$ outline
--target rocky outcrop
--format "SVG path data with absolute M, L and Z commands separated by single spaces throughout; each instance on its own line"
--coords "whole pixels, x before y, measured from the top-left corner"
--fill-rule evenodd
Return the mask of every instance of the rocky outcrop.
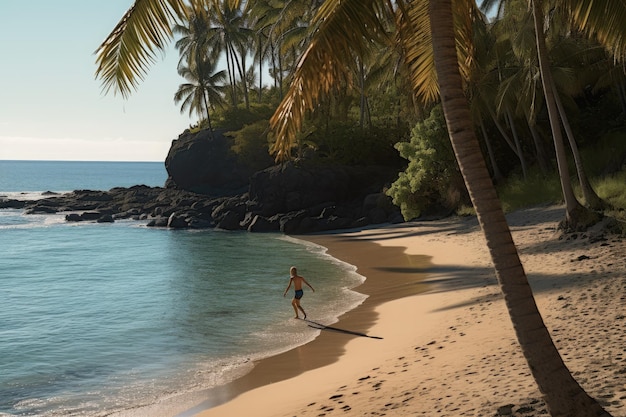
M 64 195 L 48 195 L 37 201 L 0 200 L 0 208 L 23 208 L 27 214 L 66 213 L 66 222 L 92 221 L 105 223 L 128 218 L 147 221 L 148 226 L 174 228 L 218 228 L 226 230 L 246 230 L 252 232 L 281 232 L 295 234 L 359 227 L 371 224 L 403 221 L 399 210 L 382 191 L 397 178 L 398 169 L 377 166 L 359 167 L 331 165 L 302 160 L 269 167 L 254 173 L 243 164 L 232 150 L 232 140 L 221 131 L 211 134 L 207 131 L 192 133 L 186 131 L 173 141 L 165 163 L 169 177 L 164 187 L 135 186 L 128 188 L 114 188 L 108 191 L 77 190 Z
M 314 165 L 304 162 L 297 164 L 293 162 L 289 162 L 255 173 L 250 180 L 250 200 L 257 203 L 259 213 L 263 215 L 271 215 L 275 213 L 283 213 L 312 208 L 325 203 L 345 203 L 358 199 L 367 194 L 379 191 L 394 173 L 390 173 L 388 169 L 380 168 Z
M 243 192 L 247 188 L 249 179 L 254 172 L 238 160 L 237 156 L 232 150 L 232 139 L 224 135 L 224 130 L 215 131 L 211 134 L 207 129 L 194 133 L 187 130 L 173 141 L 165 161 L 165 166 L 169 176 L 165 187 L 180 189 L 208 195 L 232 195 Z
M 303 161 L 298 163 L 290 162 L 258 172 L 251 177 L 248 198 L 248 211 L 257 216 L 250 228 L 263 227 L 261 228 L 276 227 L 286 233 L 305 233 L 317 231 L 358 227 L 366 224 L 402 221 L 399 211 L 392 203 L 390 199 L 382 193 L 384 187 L 396 178 L 398 171 L 385 167 L 355 167 L 331 165 L 321 165 Z
M 280 232 L 295 234 L 359 227 L 370 224 L 402 221 L 399 211 L 380 190 L 395 174 L 391 169 L 371 167 L 363 168 L 330 166 L 324 167 L 302 164 L 289 163 L 270 168 L 254 175 L 247 192 L 230 196 L 213 196 L 171 188 L 136 186 L 128 188 L 114 188 L 108 191 L 77 190 L 71 193 L 47 197 L 39 200 L 20 202 L 6 200 L 3 204 L 7 207 L 21 207 L 27 213 L 66 213 L 66 221 L 73 222 L 85 221 L 110 222 L 121 219 L 147 220 L 150 227 L 187 228 L 218 228 L 226 230 L 246 230 L 252 232 Z

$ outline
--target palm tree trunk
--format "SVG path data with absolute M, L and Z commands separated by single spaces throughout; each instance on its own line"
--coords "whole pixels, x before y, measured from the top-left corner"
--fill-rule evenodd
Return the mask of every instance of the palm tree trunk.
M 515 124 L 513 116 L 509 108 L 507 106 L 506 110 L 506 114 L 510 127 L 513 136 L 514 142 L 521 164 L 523 176 L 525 180 L 527 177 L 527 166 L 525 158 L 522 150 L 521 145 Z
M 485 127 L 483 118 L 480 116 L 480 127 L 487 149 L 491 164 L 493 172 L 493 178 L 495 183 L 499 182 L 504 178 L 497 164 L 491 143 L 487 131 Z
M 567 136 L 574 159 L 575 165 L 586 206 L 593 210 L 603 210 L 607 205 L 596 193 L 593 189 L 586 175 L 575 138 L 570 125 L 555 85 L 553 80 L 554 96 L 558 111 Z
M 518 158 L 522 158 L 521 157 L 518 153 L 518 149 L 517 148 L 511 140 L 506 131 L 498 119 L 493 109 L 489 108 L 488 110 L 493 122 L 500 133 L 505 140 L 508 145 Z
M 542 138 L 537 128 L 535 121 L 527 114 L 526 119 L 528 126 L 530 132 L 534 142 L 537 161 L 542 172 L 545 175 L 549 173 L 551 165 L 550 160 L 546 154 Z
M 233 65 L 231 53 L 227 44 L 226 48 L 226 52 L 227 70 L 229 78 L 231 98 L 231 102 L 234 108 L 237 104 L 237 100 L 236 95 L 235 84 L 234 63 Z
M 450 137 L 455 154 L 486 240 L 500 286 L 520 345 L 533 375 L 553 417 L 609 416 L 598 403 L 589 397 L 573 378 L 563 362 L 538 311 L 533 295 L 499 201 L 492 183 L 474 131 L 468 102 L 464 94 L 458 63 L 455 41 L 451 0 L 429 0 L 429 9 L 435 65 L 439 84 L 442 104 Z
M 279 88 L 279 97 L 282 99 L 284 95 L 283 88 L 284 88 L 283 69 L 283 64 L 282 60 L 281 47 L 277 48 L 278 58 L 278 66 Z
M 572 188 L 567 159 L 560 126 L 557 107 L 554 98 L 552 76 L 550 69 L 543 29 L 543 13 L 541 0 L 532 0 L 532 4 L 539 65 L 546 104 L 556 152 L 557 163 L 566 209 L 565 228 L 577 229 L 581 223 L 585 223 L 584 217 L 586 211 L 576 198 Z
M 365 122 L 365 75 L 364 66 L 362 58 L 358 59 L 359 70 L 360 104 L 360 128 L 363 129 Z
M 237 55 L 237 50 L 231 45 L 232 52 L 237 69 L 239 73 L 243 89 L 244 95 L 244 102 L 246 107 L 249 111 L 250 105 L 249 106 L 248 84 L 246 74 L 245 53 L 242 49 L 240 59 Z
M 619 99 L 622 108 L 622 112 L 626 117 L 626 89 L 624 85 L 624 82 L 620 80 L 617 84 L 617 91 Z
M 371 108 L 369 104 L 369 100 L 366 95 L 365 99 L 365 103 L 366 119 L 366 123 L 369 128 L 373 128 L 372 127 Z
M 210 137 L 213 138 L 213 132 L 210 115 L 210 107 L 209 100 L 208 100 L 206 92 L 203 95 L 204 105 L 205 103 L 207 121 L 210 134 Z
M 263 67 L 263 43 L 262 34 L 258 34 L 257 47 L 259 77 L 259 81 L 258 88 L 259 88 L 258 95 L 258 99 L 259 105 L 262 101 L 262 81 L 263 77 L 262 73 Z
M 280 91 L 278 83 L 278 66 L 276 62 L 276 50 L 273 42 L 270 39 L 270 46 L 271 62 L 273 78 L 274 88 L 278 90 L 279 92 L 279 97 L 282 101 L 282 91 Z

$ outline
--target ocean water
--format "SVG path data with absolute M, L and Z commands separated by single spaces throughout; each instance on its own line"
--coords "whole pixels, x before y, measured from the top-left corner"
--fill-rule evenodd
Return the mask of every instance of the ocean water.
M 21 210 L 0 209 L 0 410 L 0 416 L 102 416 L 152 403 L 175 394 L 192 392 L 223 384 L 251 370 L 253 360 L 276 354 L 312 340 L 319 332 L 292 318 L 291 294 L 283 298 L 291 264 L 317 288 L 315 294 L 307 290 L 302 303 L 310 317 L 329 323 L 364 300 L 364 296 L 350 290 L 363 281 L 353 267 L 327 256 L 324 248 L 277 234 L 253 234 L 239 232 L 148 229 L 143 222 L 128 220 L 108 224 L 64 222 L 64 215 L 24 215 Z M 43 191 L 67 191 L 75 189 L 107 189 L 138 184 L 161 186 L 167 177 L 162 163 L 34 162 L 0 161 L 0 196 L 26 195 L 34 198 Z
M 67 192 L 79 189 L 98 190 L 108 190 L 114 187 L 129 187 L 134 185 L 163 186 L 168 176 L 163 162 L 92 162 L 70 161 L 12 161 L 0 160 L 0 196 L 13 197 L 24 195 L 38 197 L 39 193 L 47 191 L 58 192 Z

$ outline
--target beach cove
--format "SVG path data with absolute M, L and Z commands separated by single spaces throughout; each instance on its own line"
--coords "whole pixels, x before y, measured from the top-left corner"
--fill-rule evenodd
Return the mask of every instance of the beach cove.
M 363 305 L 341 317 L 332 327 L 353 330 L 383 338 L 375 339 L 325 331 L 313 342 L 279 356 L 261 360 L 251 372 L 223 391 L 220 401 L 210 404 L 206 400 L 181 415 L 206 417 L 244 415 L 285 417 L 292 416 L 436 415 L 441 416 L 537 416 L 546 414 L 545 406 L 520 350 L 493 271 L 483 236 L 475 218 L 451 218 L 432 222 L 413 222 L 351 232 L 300 237 L 328 248 L 330 255 L 356 266 L 358 272 L 367 278 L 364 285 L 355 289 L 371 296 Z M 562 237 L 556 227 L 564 215 L 564 208 L 551 206 L 518 211 L 507 216 L 513 235 L 543 318 L 566 364 L 578 382 L 614 416 L 626 416 L 626 339 L 626 275 L 625 242 L 621 238 L 594 231 Z M 315 279 L 311 272 L 300 271 L 314 284 Z M 297 366 L 299 362 L 308 363 L 304 368 Z

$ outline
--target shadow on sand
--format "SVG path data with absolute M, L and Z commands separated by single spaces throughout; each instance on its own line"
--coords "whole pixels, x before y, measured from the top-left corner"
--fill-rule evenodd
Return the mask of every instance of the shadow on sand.
M 360 332 L 328 326 L 317 322 L 306 319 L 301 319 L 306 322 L 307 322 L 308 326 L 312 328 L 321 330 L 332 331 L 352 335 L 376 339 L 384 339 L 381 337 L 373 336 Z

